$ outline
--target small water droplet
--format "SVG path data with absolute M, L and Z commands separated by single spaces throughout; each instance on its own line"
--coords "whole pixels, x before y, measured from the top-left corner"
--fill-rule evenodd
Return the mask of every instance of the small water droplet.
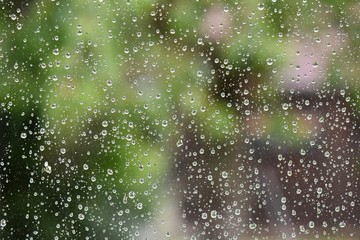
M 86 164 L 83 164 L 83 168 L 84 170 L 88 170 L 89 168 L 90 167 Z
M 44 164 L 44 166 L 42 170 L 42 171 L 48 173 L 49 175 L 52 171 L 52 169 L 50 165 L 49 167 L 47 160 Z
M 6 225 L 6 220 L 5 219 L 1 219 L 0 222 L 0 227 L 5 227 Z
M 310 221 L 309 223 L 309 227 L 312 228 L 316 227 L 315 226 L 315 225 L 314 221 Z
M 216 210 L 212 210 L 210 214 L 210 215 L 212 218 L 216 218 L 217 216 L 217 211 Z
M 52 51 L 54 55 L 58 55 L 59 54 L 59 50 L 60 49 L 56 48 Z
M 343 221 L 339 223 L 339 227 L 342 228 L 344 228 L 346 225 L 347 224 Z
M 303 149 L 302 150 L 301 148 L 300 153 L 303 157 L 306 153 L 307 152 Z
M 257 6 L 258 10 L 262 11 L 263 10 L 264 10 L 265 5 L 263 4 L 265 3 L 259 3 Z
M 128 134 L 126 137 L 127 142 L 128 141 L 131 141 L 133 137 L 131 134 Z
M 104 127 L 107 127 L 108 125 L 108 121 L 104 120 L 102 123 L 103 128 Z
M 287 110 L 288 110 L 289 105 L 287 103 L 283 103 L 285 104 L 282 104 L 282 109 L 286 111 Z
M 134 199 L 136 195 L 137 194 L 133 191 L 130 191 L 128 195 L 130 199 Z
M 168 125 L 168 121 L 164 120 L 162 122 L 162 126 L 165 127 L 169 126 Z
M 178 146 L 176 147 L 181 147 L 183 145 L 183 141 L 181 140 L 182 139 L 178 140 L 176 144 Z
M 5 219 L 1 219 L 0 222 L 0 227 L 5 227 L 7 223 Z
M 266 61 L 267 65 L 270 65 L 268 66 L 273 65 L 274 61 L 272 58 L 268 58 Z
M 250 223 L 249 226 L 250 229 L 252 230 L 256 228 L 257 226 L 257 224 L 255 223 Z

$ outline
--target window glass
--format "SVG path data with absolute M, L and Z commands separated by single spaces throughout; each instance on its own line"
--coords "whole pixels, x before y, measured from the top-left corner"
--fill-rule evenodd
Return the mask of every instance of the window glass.
M 0 239 L 352 239 L 360 239 L 359 139 L 360 81 L 359 57 L 360 53 L 360 5 L 359 1 L 301 0 L 204 1 L 174 0 L 0 0 Z

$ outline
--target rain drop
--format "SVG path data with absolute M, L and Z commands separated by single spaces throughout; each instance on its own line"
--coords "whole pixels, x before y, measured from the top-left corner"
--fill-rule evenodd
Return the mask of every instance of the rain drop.
M 5 219 L 1 219 L 0 221 L 0 225 L 1 227 L 5 227 L 7 223 Z
M 272 58 L 267 58 L 267 59 L 266 61 L 267 65 L 271 66 L 269 65 L 273 65 L 274 61 Z
M 263 4 L 265 3 L 259 3 L 257 6 L 258 10 L 262 11 L 263 10 L 264 10 L 265 5 Z

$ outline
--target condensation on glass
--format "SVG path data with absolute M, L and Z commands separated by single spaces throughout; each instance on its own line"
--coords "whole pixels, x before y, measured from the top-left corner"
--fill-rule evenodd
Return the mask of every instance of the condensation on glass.
M 360 143 L 360 84 L 359 55 L 360 5 L 358 1 L 302 0 L 289 1 L 281 0 L 228 1 L 152 0 L 63 0 L 0 0 L 0 239 L 298 239 L 360 239 L 359 177 Z

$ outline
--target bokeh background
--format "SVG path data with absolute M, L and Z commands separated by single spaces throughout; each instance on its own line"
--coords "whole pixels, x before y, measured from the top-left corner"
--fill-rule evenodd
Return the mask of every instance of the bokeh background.
M 16 0 L 10 1 L 0 0 L 0 238 L 5 239 L 281 239 L 350 239 L 359 237 L 360 212 L 359 205 L 359 108 L 360 5 L 358 1 L 302 0 L 227 1 L 87 0 Z

